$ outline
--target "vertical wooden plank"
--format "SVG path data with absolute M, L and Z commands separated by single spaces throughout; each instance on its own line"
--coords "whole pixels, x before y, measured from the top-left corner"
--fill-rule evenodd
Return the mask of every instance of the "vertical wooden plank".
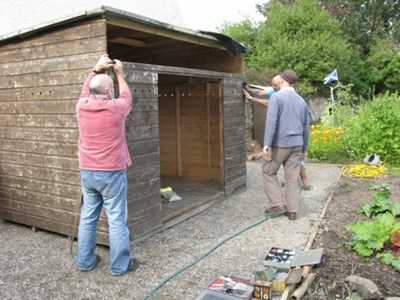
M 176 152 L 177 159 L 178 177 L 182 177 L 182 168 L 181 149 L 181 140 L 180 121 L 180 91 L 178 86 L 175 90 L 175 100 L 176 106 L 175 104 L 176 112 L 176 142 L 177 154 Z
M 208 154 L 208 163 L 209 175 L 208 179 L 210 180 L 212 177 L 212 171 L 211 152 L 211 130 L 210 125 L 211 119 L 210 121 L 211 116 L 210 107 L 210 93 L 211 91 L 209 82 L 207 82 L 206 87 L 206 95 L 207 115 L 207 134 Z

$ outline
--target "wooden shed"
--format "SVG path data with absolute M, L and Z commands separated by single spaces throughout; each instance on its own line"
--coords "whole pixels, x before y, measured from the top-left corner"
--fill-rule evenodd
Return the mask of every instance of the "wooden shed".
M 81 192 L 76 145 L 78 134 L 75 112 L 75 105 L 85 78 L 101 54 L 105 53 L 124 62 L 125 75 L 134 97 L 134 107 L 126 122 L 126 135 L 133 164 L 128 170 L 128 201 L 129 213 L 128 224 L 132 239 L 137 240 L 166 228 L 205 209 L 226 195 L 244 189 L 246 184 L 245 121 L 244 103 L 241 91 L 243 79 L 243 54 L 246 50 L 242 45 L 222 34 L 188 30 L 109 7 L 96 9 L 0 37 L 0 218 L 66 235 L 72 235 Z M 161 200 L 161 187 L 171 187 L 183 200 L 164 204 Z M 103 214 L 98 227 L 98 243 L 108 244 L 108 224 Z

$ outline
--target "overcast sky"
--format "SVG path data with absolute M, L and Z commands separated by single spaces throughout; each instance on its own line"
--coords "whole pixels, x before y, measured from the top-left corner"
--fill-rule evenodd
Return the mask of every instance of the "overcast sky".
M 232 22 L 240 22 L 247 16 L 257 21 L 264 19 L 256 10 L 256 4 L 265 3 L 267 0 L 86 0 L 82 1 L 68 0 L 1 0 L 0 19 L 0 35 L 14 32 L 18 30 L 48 22 L 78 13 L 104 5 L 131 12 L 171 24 L 195 30 L 216 31 L 225 21 Z
M 183 16 L 183 20 L 188 28 L 198 30 L 196 29 L 212 31 L 216 31 L 216 28 L 221 26 L 224 21 L 235 22 L 240 22 L 247 16 L 256 21 L 264 20 L 263 16 L 256 11 L 256 4 L 260 4 L 268 2 L 268 0 L 191 0 L 177 0 Z

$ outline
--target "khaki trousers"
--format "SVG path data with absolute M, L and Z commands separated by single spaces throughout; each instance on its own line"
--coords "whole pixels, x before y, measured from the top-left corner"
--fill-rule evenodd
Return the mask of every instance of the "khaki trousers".
M 286 205 L 288 212 L 295 212 L 297 213 L 300 194 L 300 187 L 298 181 L 301 164 L 301 147 L 293 147 L 291 148 L 271 148 L 272 155 L 264 155 L 262 168 L 264 189 L 268 199 L 268 203 L 267 208 L 283 205 Z M 282 189 L 277 174 L 281 165 L 283 165 L 285 181 L 284 192 L 282 194 Z

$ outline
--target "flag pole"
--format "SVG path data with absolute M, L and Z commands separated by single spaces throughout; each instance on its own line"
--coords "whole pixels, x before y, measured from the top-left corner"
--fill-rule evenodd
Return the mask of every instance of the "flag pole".
M 332 127 L 334 127 L 334 103 L 335 105 L 334 95 L 333 90 L 334 92 L 334 87 L 332 86 L 330 86 L 331 96 L 331 107 L 332 111 L 331 116 L 332 120 L 331 124 L 332 122 Z

